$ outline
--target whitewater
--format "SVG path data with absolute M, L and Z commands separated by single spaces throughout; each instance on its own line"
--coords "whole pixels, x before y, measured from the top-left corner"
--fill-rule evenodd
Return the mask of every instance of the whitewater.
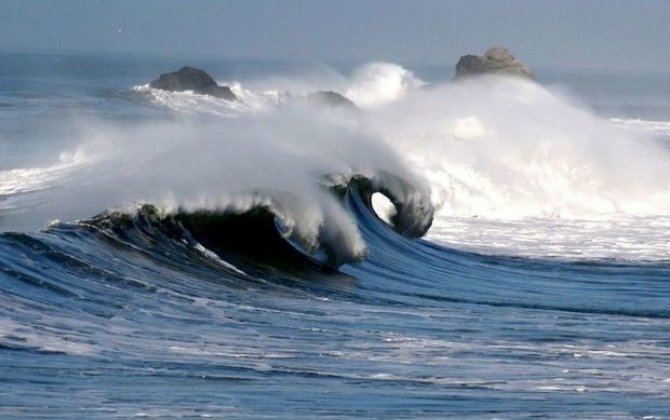
M 538 73 L 538 82 L 496 75 L 453 80 L 448 67 L 436 72 L 383 62 L 364 63 L 347 69 L 318 65 L 208 61 L 220 84 L 230 86 L 239 100 L 231 101 L 188 92 L 166 92 L 149 87 L 152 77 L 181 65 L 168 60 L 6 54 L 0 74 L 0 366 L 3 371 L 0 412 L 3 417 L 191 417 L 280 418 L 554 417 L 663 418 L 670 415 L 668 354 L 670 291 L 670 96 L 658 75 L 621 74 L 603 88 L 591 74 Z M 318 90 L 339 92 L 356 106 L 336 106 L 305 99 Z M 639 88 L 621 93 L 623 82 Z

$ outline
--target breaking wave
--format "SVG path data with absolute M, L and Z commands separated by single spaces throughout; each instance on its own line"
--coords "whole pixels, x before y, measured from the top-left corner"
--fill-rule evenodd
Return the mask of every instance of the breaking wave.
M 416 203 L 418 226 L 426 226 L 424 213 L 436 208 L 435 224 L 428 237 L 468 249 L 526 255 L 525 243 L 540 256 L 625 256 L 626 240 L 611 255 L 578 251 L 580 235 L 560 235 L 562 221 L 577 233 L 587 221 L 603 250 L 613 243 L 608 236 L 613 226 L 642 226 L 642 236 L 651 244 L 662 244 L 667 238 L 654 233 L 670 206 L 670 153 L 662 138 L 667 123 L 603 119 L 577 100 L 533 82 L 505 77 L 482 77 L 430 85 L 395 63 L 371 63 L 354 71 L 349 78 L 327 71 L 321 80 L 313 74 L 308 79 L 291 78 L 228 82 L 240 100 L 229 101 L 186 92 L 165 92 L 138 85 L 130 90 L 134 99 L 172 112 L 157 120 L 124 127 L 104 121 L 84 121 L 81 145 L 75 152 L 61 153 L 57 164 L 0 172 L 1 229 L 36 229 L 52 221 L 81 219 L 106 211 L 133 211 L 137 205 L 150 204 L 169 214 L 181 211 L 225 211 L 266 206 L 305 249 L 314 251 L 330 237 L 348 243 L 342 256 L 330 255 L 337 262 L 360 260 L 366 251 L 354 222 L 330 188 L 359 176 L 372 181 L 384 173 L 410 187 L 401 193 L 379 186 L 395 196 L 393 204 Z M 338 90 L 355 103 L 358 109 L 334 109 L 299 100 L 315 89 Z M 514 239 L 518 224 L 533 220 L 534 235 Z M 654 259 L 669 257 L 655 245 L 635 251 Z M 475 239 L 476 225 L 494 227 Z M 510 235 L 505 246 L 499 238 Z

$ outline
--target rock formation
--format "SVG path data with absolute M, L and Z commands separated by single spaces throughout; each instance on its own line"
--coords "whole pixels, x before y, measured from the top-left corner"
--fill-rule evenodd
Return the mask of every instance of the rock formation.
M 469 76 L 485 74 L 499 74 L 516 76 L 526 78 L 531 80 L 535 78 L 533 71 L 520 62 L 516 60 L 512 54 L 506 49 L 502 47 L 492 47 L 483 56 L 471 55 L 466 55 L 461 57 L 456 65 L 456 73 L 455 78 L 457 79 Z
M 318 105 L 326 106 L 336 108 L 346 108 L 353 109 L 357 108 L 355 104 L 350 100 L 344 96 L 336 92 L 332 91 L 318 91 L 306 95 L 305 99 L 310 103 L 314 103 Z
M 159 78 L 149 83 L 152 88 L 175 92 L 190 91 L 228 100 L 237 100 L 235 94 L 226 86 L 219 86 L 211 76 L 203 70 L 186 66 L 177 71 L 168 73 L 161 74 Z

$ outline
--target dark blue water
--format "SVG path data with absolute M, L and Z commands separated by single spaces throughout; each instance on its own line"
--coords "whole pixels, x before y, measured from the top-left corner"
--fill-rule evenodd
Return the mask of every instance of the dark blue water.
M 239 236 L 240 220 L 199 237 L 188 229 L 188 222 L 146 208 L 124 216 L 113 214 L 87 220 L 57 222 L 38 231 L 0 233 L 0 417 L 73 418 L 182 417 L 247 418 L 578 418 L 670 418 L 670 263 L 588 259 L 577 261 L 480 255 L 401 235 L 377 218 L 360 192 L 352 187 L 342 199 L 369 247 L 366 260 L 334 269 L 321 264 L 279 238 L 272 224 Z M 3 55 L 0 70 L 0 173 L 47 160 L 57 151 L 73 145 L 75 130 L 62 115 L 87 113 L 113 122 L 172 118 L 173 113 L 127 94 L 131 86 L 147 82 L 172 62 L 159 60 Z M 234 77 L 244 71 L 267 72 L 278 63 L 217 63 Z M 204 242 L 212 245 L 215 254 L 199 245 Z

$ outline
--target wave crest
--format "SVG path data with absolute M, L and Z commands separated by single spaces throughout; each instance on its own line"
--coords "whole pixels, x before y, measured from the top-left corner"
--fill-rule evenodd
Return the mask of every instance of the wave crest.
M 392 228 L 404 236 L 419 237 L 426 233 L 432 221 L 433 208 L 427 196 L 407 181 L 387 173 L 382 173 L 369 178 L 362 175 L 356 175 L 332 184 L 329 191 L 324 191 L 322 205 L 318 210 L 304 207 L 300 197 L 285 193 L 271 192 L 242 195 L 233 200 L 228 207 L 215 209 L 179 209 L 170 211 L 148 204 L 140 206 L 134 214 L 126 212 L 107 212 L 80 223 L 123 233 L 129 229 L 140 229 L 150 235 L 161 234 L 188 240 L 200 245 L 226 259 L 243 259 L 245 263 L 269 265 L 293 270 L 303 265 L 337 267 L 343 264 L 361 261 L 367 255 L 367 248 L 355 221 L 342 205 L 351 196 L 367 205 L 368 210 L 372 212 L 371 197 L 373 193 L 380 192 L 388 196 L 396 206 L 396 215 L 392 220 Z M 332 183 L 336 177 L 329 177 Z

